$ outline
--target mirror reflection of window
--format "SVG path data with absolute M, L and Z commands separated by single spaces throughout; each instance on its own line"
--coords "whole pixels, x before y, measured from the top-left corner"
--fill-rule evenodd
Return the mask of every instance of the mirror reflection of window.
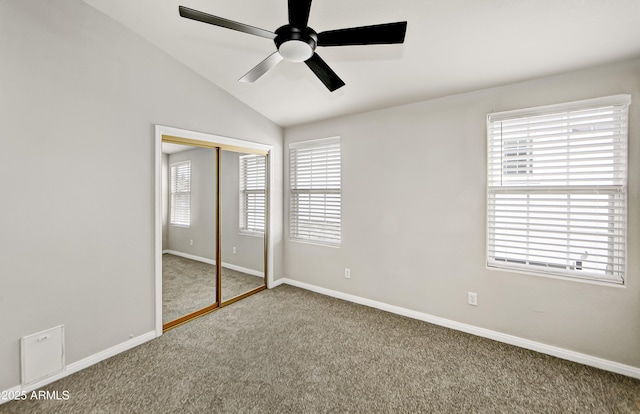
M 266 157 L 262 155 L 223 150 L 221 156 L 221 177 L 220 188 L 221 212 L 222 298 L 223 303 L 253 291 L 264 286 L 265 223 L 266 213 L 265 203 L 266 197 Z
M 239 227 L 241 232 L 254 233 L 264 233 L 265 221 L 265 190 L 266 186 L 265 157 L 260 155 L 247 154 L 239 157 L 240 197 Z
M 170 212 L 170 224 L 188 227 L 191 221 L 191 160 L 174 163 L 170 165 L 170 187 L 171 191 Z
M 162 281 L 163 323 L 167 324 L 212 306 L 216 303 L 217 286 L 216 251 L 216 169 L 217 157 L 215 149 L 164 142 L 162 146 L 164 172 L 163 185 L 163 212 Z

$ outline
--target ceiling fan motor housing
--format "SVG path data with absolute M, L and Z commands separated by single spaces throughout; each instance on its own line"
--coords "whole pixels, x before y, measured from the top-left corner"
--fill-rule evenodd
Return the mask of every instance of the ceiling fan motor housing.
M 274 40 L 276 46 L 281 56 L 285 59 L 294 62 L 302 62 L 307 60 L 313 56 L 315 49 L 317 45 L 318 37 L 317 33 L 311 28 L 300 29 L 289 24 L 280 27 L 275 32 L 276 36 Z

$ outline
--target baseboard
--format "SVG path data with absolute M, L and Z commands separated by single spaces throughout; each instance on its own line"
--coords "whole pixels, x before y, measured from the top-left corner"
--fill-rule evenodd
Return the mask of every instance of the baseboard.
M 210 259 L 203 257 L 189 254 L 177 251 L 171 250 L 164 250 L 163 253 L 164 254 L 166 253 L 185 258 L 205 263 L 213 265 L 216 265 L 216 261 L 214 259 Z
M 247 268 L 228 263 L 224 262 L 222 262 L 222 267 L 225 268 L 232 270 L 259 277 L 264 277 L 264 275 L 262 272 Z
M 216 265 L 216 260 L 210 259 L 203 257 L 189 254 L 172 250 L 163 250 L 162 254 L 166 253 L 181 257 L 201 262 L 213 265 Z M 222 267 L 255 276 L 260 277 L 264 277 L 263 273 L 259 271 L 228 263 L 226 262 L 222 262 Z
M 97 363 L 149 341 L 157 337 L 155 330 L 136 337 L 128 340 L 122 343 L 92 355 L 79 361 L 67 365 L 64 370 L 38 382 L 24 386 L 17 386 L 0 392 L 2 396 L 10 395 L 22 392 L 28 393 L 91 366 Z M 0 405 L 11 400 L 0 398 Z
M 269 289 L 272 289 L 277 287 L 283 284 L 286 284 L 286 281 L 290 279 L 280 278 L 279 279 L 272 281 L 271 282 L 268 286 Z
M 635 378 L 640 380 L 640 368 L 631 366 L 546 344 L 463 323 L 404 308 L 317 286 L 291 279 L 284 278 L 276 281 L 277 285 L 286 284 L 325 295 L 415 319 L 452 329 L 538 352 L 574 362 Z
M 18 396 L 22 395 L 22 387 L 20 386 L 16 386 L 3 391 L 0 391 L 0 405 L 1 405 L 8 402 L 13 400 L 15 398 L 10 398 L 8 397 Z

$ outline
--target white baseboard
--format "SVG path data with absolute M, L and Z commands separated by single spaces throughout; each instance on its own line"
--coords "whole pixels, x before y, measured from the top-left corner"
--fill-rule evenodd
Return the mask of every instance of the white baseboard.
M 225 268 L 232 270 L 259 277 L 264 277 L 264 275 L 262 272 L 247 268 L 228 263 L 224 262 L 222 262 L 222 267 Z
M 272 289 L 277 287 L 283 284 L 286 284 L 286 282 L 288 279 L 283 278 L 279 278 L 279 279 L 272 281 L 271 282 L 268 286 L 269 289 Z
M 22 387 L 20 386 L 16 386 L 0 392 L 0 405 L 1 405 L 8 402 L 13 400 L 13 398 L 9 400 L 9 397 L 22 395 Z
M 162 254 L 166 253 L 181 257 L 201 262 L 213 265 L 217 265 L 215 260 L 193 255 L 172 250 L 163 250 Z M 222 267 L 240 272 L 259 277 L 264 277 L 263 272 L 224 262 L 222 262 Z
M 329 296 L 415 319 L 456 330 L 527 349 L 612 372 L 635 378 L 640 379 L 640 368 L 623 364 L 597 357 L 538 342 L 459 322 L 404 308 L 325 288 L 286 278 L 274 282 L 279 284 L 286 284 Z
M 185 253 L 172 250 L 164 250 L 163 253 L 164 254 L 166 253 L 185 258 L 205 263 L 213 265 L 216 265 L 216 261 L 214 259 L 210 259 L 203 257 L 198 256 Z
M 135 347 L 156 338 L 157 336 L 155 331 L 152 331 L 128 340 L 122 343 L 92 355 L 79 361 L 69 364 L 61 371 L 47 378 L 35 383 L 23 386 L 17 386 L 1 392 L 2 396 L 23 392 L 28 393 L 79 371 L 111 357 Z M 6 403 L 10 400 L 0 398 L 0 404 Z

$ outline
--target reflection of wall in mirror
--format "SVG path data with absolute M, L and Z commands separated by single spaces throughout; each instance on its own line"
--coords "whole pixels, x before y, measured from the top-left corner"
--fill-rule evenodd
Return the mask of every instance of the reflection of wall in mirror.
M 223 262 L 262 273 L 264 265 L 264 237 L 244 234 L 240 233 L 240 186 L 239 157 L 244 154 L 222 150 L 221 179 L 221 207 L 222 253 Z M 233 247 L 236 247 L 236 254 L 233 253 Z
M 216 244 L 215 211 L 216 153 L 214 149 L 196 148 L 168 155 L 168 166 L 174 163 L 187 160 L 191 161 L 191 225 L 187 227 L 172 225 L 167 225 L 167 245 L 165 250 L 169 250 L 203 258 L 214 261 L 216 257 Z M 169 208 L 167 208 L 167 216 L 163 219 L 168 222 Z M 167 175 L 167 193 L 169 193 L 168 186 L 169 179 Z M 170 174 L 170 168 L 167 168 L 167 173 Z
M 215 158 L 215 149 L 196 148 L 168 155 L 163 153 L 163 183 L 162 197 L 163 211 L 163 251 L 169 250 L 215 261 Z M 239 153 L 222 150 L 221 179 L 221 214 L 222 260 L 224 264 L 251 270 L 262 275 L 264 264 L 264 238 L 251 235 L 241 234 L 239 230 L 239 196 Z M 187 227 L 169 225 L 169 184 L 170 164 L 187 160 L 191 160 L 191 225 Z M 235 246 L 236 254 L 232 253 Z

